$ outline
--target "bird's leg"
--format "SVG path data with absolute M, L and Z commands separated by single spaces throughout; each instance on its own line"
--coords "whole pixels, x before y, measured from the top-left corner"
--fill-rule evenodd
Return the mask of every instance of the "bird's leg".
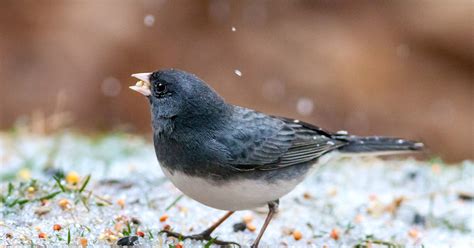
M 220 225 L 234 213 L 234 211 L 230 211 L 227 213 L 215 223 L 211 226 L 202 232 L 198 234 L 192 235 L 185 235 L 167 230 L 163 230 L 159 233 L 166 233 L 167 235 L 168 236 L 185 239 L 202 240 L 206 240 L 208 241 L 212 239 L 211 234 L 216 228 Z M 224 241 L 215 239 L 214 238 L 213 243 L 219 245 L 235 245 L 240 247 L 241 246 L 237 243 Z
M 277 213 L 278 210 L 279 200 L 276 200 L 268 203 L 269 211 L 269 212 L 261 229 L 256 239 L 252 245 L 251 244 L 251 248 L 257 248 L 262 237 L 274 214 Z
M 196 235 L 197 236 L 209 237 L 210 238 L 211 233 L 227 219 L 234 213 L 234 211 L 230 211 L 227 213 L 221 218 L 211 226 L 205 230 L 201 233 Z

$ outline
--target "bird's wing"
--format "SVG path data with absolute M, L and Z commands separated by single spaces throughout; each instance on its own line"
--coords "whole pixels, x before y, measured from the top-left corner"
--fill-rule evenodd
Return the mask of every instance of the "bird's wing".
M 243 108 L 239 108 L 236 112 L 237 118 L 234 119 L 235 122 L 232 130 L 228 130 L 218 141 L 227 147 L 230 155 L 227 164 L 231 166 L 235 169 L 244 171 L 251 170 L 270 170 L 304 163 L 315 160 L 322 155 L 345 144 L 345 142 L 333 139 L 330 134 L 315 126 L 302 122 L 286 118 L 270 116 L 251 110 Z

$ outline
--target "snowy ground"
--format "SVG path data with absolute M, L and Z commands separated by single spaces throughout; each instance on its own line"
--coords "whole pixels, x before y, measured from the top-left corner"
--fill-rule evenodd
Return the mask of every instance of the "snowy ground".
M 6 133 L 0 135 L 0 247 L 12 245 L 103 246 L 116 245 L 120 237 L 137 236 L 135 244 L 145 247 L 202 247 L 204 243 L 187 240 L 181 242 L 157 233 L 166 227 L 187 234 L 199 232 L 225 213 L 208 208 L 180 194 L 164 177 L 157 164 L 152 145 L 138 137 L 119 134 L 91 138 L 67 133 L 46 137 Z M 269 226 L 260 247 L 473 247 L 474 213 L 474 163 L 469 161 L 453 166 L 447 166 L 440 161 L 421 162 L 410 159 L 385 161 L 378 159 L 357 159 L 332 160 L 281 200 L 279 213 Z M 247 247 L 254 240 L 266 214 L 265 208 L 252 211 L 237 212 L 214 233 L 221 239 L 235 241 Z M 245 222 L 246 230 L 236 232 L 233 225 Z M 253 226 L 257 227 L 257 231 L 251 231 Z

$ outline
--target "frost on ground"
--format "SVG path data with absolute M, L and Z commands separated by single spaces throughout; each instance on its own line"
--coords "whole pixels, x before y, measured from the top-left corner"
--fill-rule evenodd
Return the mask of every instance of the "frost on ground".
M 44 137 L 10 133 L 0 135 L 0 247 L 22 245 L 97 246 L 116 245 L 119 240 L 146 247 L 178 247 L 179 242 L 184 247 L 203 247 L 205 243 L 187 240 L 181 241 L 160 235 L 159 231 L 167 228 L 188 234 L 202 230 L 225 213 L 204 206 L 180 194 L 164 177 L 156 161 L 152 145 L 137 137 L 123 134 L 115 134 L 92 138 L 68 133 Z M 262 247 L 473 247 L 474 163 L 469 161 L 456 165 L 447 166 L 435 159 L 428 162 L 421 162 L 410 159 L 398 160 L 362 159 L 336 159 L 325 165 L 288 195 L 281 200 L 279 213 L 271 223 L 261 243 Z M 236 213 L 214 233 L 220 239 L 234 241 L 247 246 L 254 240 L 266 214 L 266 208 Z

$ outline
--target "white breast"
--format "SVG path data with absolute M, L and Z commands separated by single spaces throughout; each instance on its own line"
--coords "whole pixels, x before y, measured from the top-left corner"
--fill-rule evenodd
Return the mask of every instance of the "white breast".
M 172 174 L 166 168 L 162 168 L 164 173 L 178 189 L 191 198 L 207 206 L 223 210 L 241 210 L 250 209 L 263 206 L 269 202 L 278 199 L 291 191 L 302 179 L 287 181 L 282 180 L 271 183 L 267 182 L 247 179 L 237 180 L 232 180 L 228 182 L 211 182 L 199 177 L 191 177 L 177 171 Z

